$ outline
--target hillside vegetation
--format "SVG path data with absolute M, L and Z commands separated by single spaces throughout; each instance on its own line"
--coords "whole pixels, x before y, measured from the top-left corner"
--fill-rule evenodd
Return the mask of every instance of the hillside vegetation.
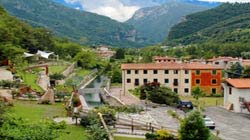
M 232 4 L 227 3 L 215 8 L 203 12 L 199 12 L 194 14 L 188 15 L 184 21 L 174 26 L 171 30 L 167 39 L 163 44 L 173 45 L 177 45 L 181 44 L 184 45 L 200 43 L 209 43 L 222 44 L 237 43 L 244 44 L 249 43 L 250 33 L 249 35 L 250 29 L 250 3 L 238 4 L 240 3 Z
M 142 42 L 146 42 L 148 44 L 153 44 L 162 42 L 166 37 L 171 27 L 180 22 L 183 16 L 200 11 L 208 9 L 207 7 L 200 6 L 183 2 L 173 1 L 172 0 L 162 5 L 158 6 L 143 8 L 137 11 L 131 19 L 126 22 L 130 24 L 134 25 L 140 37 L 140 41 Z
M 60 4 L 56 3 L 51 0 L 0 0 L 0 4 L 11 14 L 27 22 L 36 27 L 43 27 L 47 28 L 57 35 L 68 38 L 73 41 L 84 44 L 92 45 L 93 44 L 103 44 L 117 46 L 122 46 L 124 47 L 134 45 L 138 45 L 135 43 L 136 37 L 136 32 L 132 26 L 122 23 L 116 21 L 106 17 L 91 13 L 68 8 Z

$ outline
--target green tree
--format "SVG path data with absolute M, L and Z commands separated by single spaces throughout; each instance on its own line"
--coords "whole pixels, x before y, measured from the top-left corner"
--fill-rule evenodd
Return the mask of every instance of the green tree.
M 239 62 L 234 63 L 236 64 L 232 64 L 232 66 L 230 67 L 231 68 L 226 71 L 228 75 L 228 78 L 240 78 L 242 75 L 243 69 L 244 69 Z
M 124 48 L 118 48 L 116 52 L 115 57 L 117 59 L 125 59 L 125 52 Z
M 250 78 L 250 66 L 248 66 L 244 68 L 244 71 L 242 75 L 242 78 Z
M 198 99 L 204 95 L 204 91 L 198 86 L 197 86 L 193 89 L 192 90 L 192 94 L 193 98 L 195 98 L 198 102 Z
M 200 112 L 196 111 L 194 111 L 186 118 L 181 121 L 180 130 L 179 129 L 178 133 L 180 140 L 208 140 L 210 136 L 210 132 L 208 128 L 205 125 L 205 123 L 202 117 Z
M 160 86 L 160 84 L 158 83 L 152 82 L 154 83 L 148 83 L 140 87 L 141 94 L 140 95 L 140 99 L 146 99 L 146 98 L 155 103 L 171 105 L 177 104 L 179 101 L 180 100 L 178 94 L 174 93 L 170 88 L 164 86 Z
M 95 53 L 94 52 L 86 51 L 82 51 L 80 52 L 75 56 L 74 60 L 77 61 L 78 66 L 79 66 L 85 69 L 91 69 L 96 67 L 97 65 L 97 57 Z

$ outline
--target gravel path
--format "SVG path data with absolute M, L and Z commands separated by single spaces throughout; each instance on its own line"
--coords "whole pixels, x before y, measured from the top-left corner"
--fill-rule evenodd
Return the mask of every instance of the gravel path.
M 127 105 L 140 104 L 140 100 L 133 96 L 129 94 L 125 94 L 125 95 L 123 94 L 122 89 L 121 87 L 111 87 L 110 92 L 111 94 L 119 99 Z
M 5 69 L 7 68 L 3 67 L 0 67 L 0 80 L 11 80 L 12 81 L 13 80 L 13 76 L 11 72 Z

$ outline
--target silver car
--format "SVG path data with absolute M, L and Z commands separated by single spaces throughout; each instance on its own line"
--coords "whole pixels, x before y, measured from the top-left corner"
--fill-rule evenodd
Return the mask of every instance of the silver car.
M 215 122 L 214 122 L 210 119 L 212 118 L 206 117 L 204 119 L 206 127 L 210 128 L 211 129 L 215 129 Z

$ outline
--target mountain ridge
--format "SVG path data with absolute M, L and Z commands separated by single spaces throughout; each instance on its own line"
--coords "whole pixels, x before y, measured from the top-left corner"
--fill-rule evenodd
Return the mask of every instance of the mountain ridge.
M 36 27 L 39 26 L 45 27 L 49 29 L 55 33 L 60 36 L 69 38 L 71 40 L 85 44 L 91 45 L 94 44 L 101 44 L 115 46 L 120 46 L 125 47 L 129 46 L 142 45 L 135 42 L 136 40 L 136 32 L 133 26 L 118 22 L 107 17 L 98 15 L 97 14 L 81 11 L 66 7 L 60 4 L 54 2 L 50 0 L 10 0 L 0 0 L 0 4 L 12 15 L 17 17 L 31 24 Z
M 181 44 L 184 45 L 206 42 L 208 41 L 220 43 L 226 43 L 230 42 L 230 39 L 234 40 L 237 42 L 243 41 L 246 36 L 239 32 L 249 30 L 250 18 L 250 4 L 238 4 L 240 3 L 232 4 L 227 3 L 215 8 L 206 11 L 200 12 L 194 14 L 188 15 L 186 20 L 178 24 L 171 28 L 169 35 L 164 44 L 175 45 Z M 234 35 L 235 32 L 238 32 L 240 36 Z
M 143 41 L 149 44 L 153 44 L 162 42 L 166 37 L 170 28 L 182 20 L 185 15 L 196 12 L 208 9 L 208 7 L 198 6 L 187 3 L 184 3 L 176 1 L 170 1 L 160 6 L 149 7 L 143 8 L 137 11 L 136 12 L 132 18 L 125 23 L 127 23 L 133 25 L 138 32 L 138 37 L 139 35 L 142 39 L 142 43 Z

